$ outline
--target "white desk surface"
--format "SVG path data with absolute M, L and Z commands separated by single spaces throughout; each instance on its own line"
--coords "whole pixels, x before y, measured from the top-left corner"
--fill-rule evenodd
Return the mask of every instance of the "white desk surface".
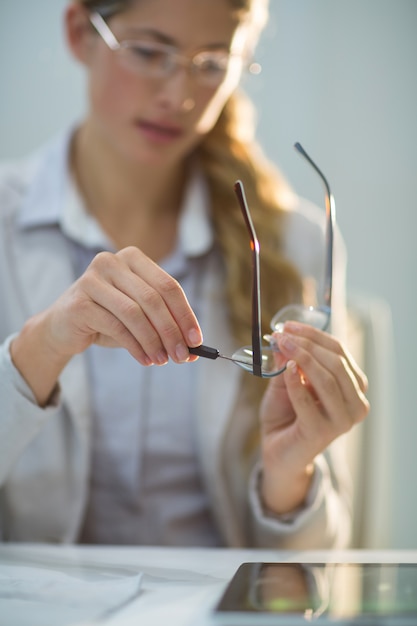
M 28 544 L 0 544 L 0 626 L 81 626 L 103 624 L 110 626 L 204 626 L 212 624 L 210 613 L 237 567 L 244 561 L 365 562 L 417 562 L 417 551 L 323 551 L 289 552 L 266 550 L 153 548 L 143 547 L 59 546 Z

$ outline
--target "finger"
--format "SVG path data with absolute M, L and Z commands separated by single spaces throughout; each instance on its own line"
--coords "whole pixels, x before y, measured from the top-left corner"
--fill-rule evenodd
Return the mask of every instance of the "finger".
M 282 335 L 279 342 L 280 349 L 290 358 L 296 361 L 311 386 L 325 413 L 330 419 L 335 420 L 346 430 L 354 423 L 363 420 L 369 409 L 369 404 L 347 360 L 342 356 L 324 348 L 320 345 L 303 338 L 286 335 Z
M 348 363 L 351 370 L 354 374 L 361 390 L 365 393 L 368 388 L 368 379 L 351 354 L 340 342 L 337 338 L 324 331 L 319 330 L 311 326 L 295 322 L 287 322 L 284 327 L 284 332 L 297 336 L 304 337 L 343 357 Z
M 165 363 L 169 356 L 178 363 L 190 359 L 187 344 L 191 341 L 185 339 L 182 332 L 167 305 L 163 296 L 144 280 L 131 270 L 124 260 L 113 255 L 103 254 L 94 260 L 90 272 L 96 274 L 96 279 L 90 289 L 93 298 L 110 311 L 123 323 L 140 344 L 145 352 L 154 363 L 161 364 Z M 183 295 L 183 301 L 177 304 L 191 312 L 192 318 L 196 319 Z M 176 282 L 164 272 L 160 271 L 162 278 L 171 285 Z M 201 331 L 196 337 L 200 343 Z M 163 293 L 163 285 L 158 287 Z
M 101 319 L 106 320 L 108 325 L 99 329 L 102 333 L 120 342 L 121 332 L 127 332 L 132 335 L 152 363 L 165 364 L 168 358 L 160 339 L 138 303 L 124 292 L 130 290 L 119 287 L 129 280 L 130 289 L 134 289 L 132 282 L 133 276 L 126 266 L 117 259 L 115 255 L 108 253 L 100 253 L 95 258 L 84 275 L 80 279 L 80 285 L 85 291 L 87 304 L 90 300 L 95 304 L 108 312 L 111 315 Z M 86 316 L 87 320 L 94 318 Z M 126 272 L 130 276 L 126 279 Z
M 140 363 L 145 366 L 156 365 L 163 365 L 167 362 L 168 358 L 164 349 L 156 353 L 156 357 L 152 358 L 148 354 L 151 350 L 146 351 L 124 324 L 108 311 L 95 304 L 96 308 L 101 312 L 95 312 L 94 316 L 97 339 L 95 343 L 107 347 L 120 347 L 124 348 Z M 193 362 L 199 358 L 190 355 L 187 361 Z
M 295 361 L 289 360 L 284 376 L 288 395 L 296 415 L 294 425 L 297 439 L 300 444 L 298 455 L 303 455 L 303 449 L 306 459 L 310 459 L 324 449 L 337 437 L 348 430 L 352 424 L 329 419 L 323 405 L 316 399 L 309 386 L 305 384 L 301 371 Z
M 296 362 L 292 359 L 287 362 L 287 368 L 283 376 L 285 383 L 287 393 L 296 417 L 295 424 L 298 424 L 298 432 L 301 433 L 301 439 L 308 442 L 308 446 L 311 455 L 311 445 L 312 441 L 319 441 L 318 450 L 323 446 L 327 445 L 330 440 L 335 436 L 333 432 L 329 435 L 329 419 L 323 419 L 323 414 L 321 405 L 309 388 L 303 381 L 302 375 Z
M 133 337 L 150 361 L 158 365 L 164 365 L 168 359 L 168 353 L 160 336 L 148 318 L 140 304 L 128 295 L 116 285 L 100 280 L 91 279 L 91 275 L 85 277 L 84 282 L 87 286 L 88 296 L 99 306 L 106 310 L 111 315 L 107 318 L 108 326 L 99 330 L 103 333 L 120 341 L 121 327 Z M 180 361 L 179 355 L 171 352 L 170 357 Z M 177 328 L 178 336 L 177 344 L 181 341 L 181 335 Z M 136 281 L 138 277 L 131 277 L 129 282 Z M 164 318 L 162 310 L 158 314 Z M 176 327 L 174 321 L 171 326 Z M 184 354 L 184 360 L 188 356 Z
M 196 317 L 189 304 L 185 294 L 179 283 L 156 264 L 135 248 L 127 248 L 124 255 L 127 263 L 134 274 L 140 277 L 144 280 L 159 293 L 179 328 L 186 344 L 192 347 L 196 347 L 202 343 L 203 337 Z M 142 262 L 145 256 L 147 263 Z
M 94 343 L 111 347 L 120 347 L 124 348 L 139 362 L 145 366 L 152 365 L 153 361 L 146 353 L 136 339 L 119 319 L 112 314 L 109 310 L 90 300 L 86 302 L 79 312 L 80 317 L 84 317 L 89 320 L 89 325 L 85 332 L 89 337 L 90 343 Z M 78 326 L 80 328 L 84 327 L 82 321 Z

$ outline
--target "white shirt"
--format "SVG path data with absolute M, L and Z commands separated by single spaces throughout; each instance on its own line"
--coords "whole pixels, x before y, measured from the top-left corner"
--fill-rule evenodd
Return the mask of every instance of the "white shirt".
M 73 282 L 78 255 L 70 255 L 69 240 L 63 233 L 59 220 L 68 197 L 68 142 L 70 135 L 66 132 L 29 159 L 0 169 L 0 286 L 4 296 L 0 309 L 0 404 L 2 408 L 0 415 L 0 538 L 5 540 L 74 542 L 79 540 L 89 496 L 88 489 L 93 444 L 90 372 L 85 354 L 75 355 L 60 376 L 60 391 L 47 407 L 39 407 L 30 389 L 14 367 L 9 352 L 10 341 L 28 317 L 46 308 Z M 323 547 L 345 546 L 349 531 L 350 484 L 339 448 L 330 449 L 317 457 L 315 480 L 303 509 L 289 519 L 281 520 L 264 513 L 256 491 L 258 473 L 251 457 L 244 453 L 246 437 L 256 418 L 253 408 L 241 392 L 242 371 L 228 362 L 202 360 L 178 368 L 194 370 L 199 389 L 199 403 L 197 408 L 198 460 L 211 510 L 225 543 L 230 546 L 253 545 L 297 549 L 312 545 Z M 322 282 L 323 214 L 302 202 L 288 215 L 285 252 L 302 274 L 313 277 L 318 286 Z M 216 267 L 203 277 L 202 296 L 198 311 L 206 342 L 231 355 L 234 348 L 223 299 L 218 297 L 223 282 Z M 181 522 L 174 509 L 170 515 L 170 526 L 176 530 L 166 541 L 180 541 L 183 546 L 205 540 L 211 544 L 215 539 L 204 527 L 197 540 L 194 531 L 178 533 Z M 334 312 L 344 302 L 344 247 L 336 244 L 334 287 Z M 215 254 L 188 257 L 188 263 L 206 262 L 211 267 L 218 260 Z M 187 512 L 184 529 L 193 517 Z M 180 502 L 175 492 L 171 502 Z M 157 471 L 150 478 L 158 480 Z
M 126 350 L 93 346 L 86 352 L 92 393 L 93 415 L 93 440 L 89 503 L 80 540 L 89 543 L 203 545 L 220 545 L 220 539 L 209 513 L 207 497 L 201 482 L 195 437 L 195 366 L 179 365 L 171 361 L 163 367 L 144 367 L 137 363 Z M 179 235 L 176 250 L 160 263 L 161 267 L 180 282 L 197 316 L 202 304 L 198 287 L 200 271 L 207 271 L 207 258 L 212 253 L 213 235 L 208 215 L 207 196 L 201 177 L 195 172 L 187 188 L 179 225 Z M 113 246 L 94 218 L 86 212 L 74 185 L 68 180 L 67 199 L 63 214 L 59 218 L 62 229 L 69 238 L 76 276 L 81 275 L 99 250 L 114 250 Z

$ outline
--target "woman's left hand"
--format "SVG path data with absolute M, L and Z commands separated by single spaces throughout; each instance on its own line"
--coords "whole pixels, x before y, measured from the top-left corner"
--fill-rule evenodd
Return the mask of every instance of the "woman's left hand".
M 365 395 L 367 388 L 367 379 L 352 357 L 335 337 L 307 325 L 287 321 L 283 333 L 274 334 L 278 347 L 288 361 L 286 372 L 271 380 L 263 399 L 260 413 L 261 425 L 263 472 L 262 494 L 266 507 L 277 514 L 289 513 L 303 503 L 310 485 L 314 468 L 314 459 L 336 438 L 364 419 L 369 411 L 369 404 Z

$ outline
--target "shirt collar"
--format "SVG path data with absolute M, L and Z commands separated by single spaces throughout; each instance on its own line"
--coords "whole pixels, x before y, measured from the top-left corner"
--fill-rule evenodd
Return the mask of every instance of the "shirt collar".
M 98 247 L 112 248 L 111 244 L 98 223 L 85 209 L 80 196 L 69 172 L 68 161 L 70 143 L 73 129 L 61 135 L 47 146 L 44 152 L 37 156 L 36 165 L 36 173 L 27 195 L 19 220 L 21 227 L 30 228 L 46 225 L 59 225 L 65 234 L 88 247 Z M 213 245 L 213 230 L 210 218 L 208 186 L 199 167 L 193 164 L 184 196 L 179 225 L 179 248 L 186 257 L 193 257 L 205 254 Z
M 25 197 L 19 216 L 19 225 L 23 228 L 32 228 L 44 225 L 58 224 L 62 208 L 62 204 L 65 194 L 68 177 L 68 161 L 69 147 L 72 133 L 72 129 L 59 135 L 34 154 L 31 159 L 31 176 L 28 186 L 28 191 Z

